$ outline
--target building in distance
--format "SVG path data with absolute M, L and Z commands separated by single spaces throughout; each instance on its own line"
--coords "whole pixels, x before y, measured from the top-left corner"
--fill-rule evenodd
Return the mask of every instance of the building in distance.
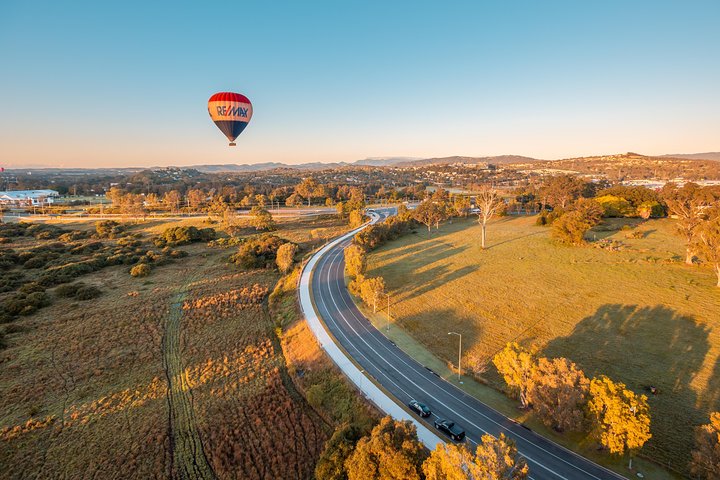
M 59 193 L 54 190 L 44 189 L 42 190 L 27 190 L 5 191 L 0 191 L 0 204 L 4 205 L 19 206 L 40 206 L 52 204 L 57 197 L 59 197 Z

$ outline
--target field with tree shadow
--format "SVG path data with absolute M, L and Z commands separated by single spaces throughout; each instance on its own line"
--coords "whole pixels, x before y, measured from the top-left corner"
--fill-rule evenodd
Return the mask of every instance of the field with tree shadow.
M 509 341 L 538 346 L 543 356 L 565 356 L 578 364 L 590 375 L 605 374 L 624 383 L 635 392 L 648 394 L 651 408 L 653 439 L 641 453 L 663 465 L 685 472 L 692 441 L 692 426 L 707 422 L 710 411 L 720 409 L 720 294 L 710 268 L 684 265 L 684 244 L 674 233 L 674 219 L 639 221 L 613 220 L 590 234 L 617 242 L 618 249 L 561 246 L 552 239 L 548 229 L 536 226 L 534 217 L 504 217 L 488 224 L 488 249 L 480 249 L 480 228 L 474 220 L 457 220 L 432 231 L 430 237 L 423 229 L 387 243 L 369 254 L 367 276 L 383 276 L 392 300 L 392 322 L 440 358 L 453 366 L 457 361 L 457 343 L 447 339 L 447 330 L 463 332 L 463 364 L 482 381 L 500 390 L 505 386 L 489 360 Z M 645 390 L 651 386 L 657 387 L 657 396 Z

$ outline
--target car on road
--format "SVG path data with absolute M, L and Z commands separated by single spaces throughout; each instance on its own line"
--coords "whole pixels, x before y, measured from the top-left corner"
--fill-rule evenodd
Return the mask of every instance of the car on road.
M 411 400 L 408 405 L 409 407 L 419 415 L 424 418 L 430 416 L 432 412 L 431 412 L 430 408 L 423 404 L 415 400 Z
M 434 422 L 435 427 L 442 432 L 449 436 L 452 440 L 456 441 L 460 441 L 464 440 L 465 436 L 465 432 L 462 428 L 457 425 L 452 421 L 445 419 L 439 419 Z

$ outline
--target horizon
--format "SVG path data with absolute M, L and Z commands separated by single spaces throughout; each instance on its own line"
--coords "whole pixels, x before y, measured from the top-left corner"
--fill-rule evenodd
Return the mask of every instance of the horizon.
M 609 3 L 586 5 L 558 1 L 549 4 L 483 5 L 460 3 L 439 8 L 430 4 L 316 4 L 311 8 L 288 3 L 279 9 L 266 6 L 173 8 L 126 3 L 121 5 L 81 4 L 72 9 L 58 4 L 10 2 L 0 20 L 0 45 L 6 54 L 7 75 L 0 79 L 0 166 L 7 168 L 130 168 L 279 162 L 285 164 L 350 162 L 379 157 L 443 158 L 450 152 L 466 152 L 463 156 L 518 155 L 550 160 L 632 151 L 650 155 L 719 151 L 716 137 L 720 127 L 720 66 L 711 60 L 720 56 L 720 33 L 714 26 L 720 15 L 720 3 L 708 1 L 684 5 L 668 2 Z M 254 118 L 232 149 L 207 116 L 207 98 L 224 89 L 246 94 L 253 103 Z M 218 10 L 237 21 L 229 32 L 216 30 Z M 216 36 L 238 39 L 238 49 L 229 49 Z M 33 25 L 33 36 L 26 37 L 27 25 Z
M 134 169 L 154 169 L 177 168 L 183 169 L 195 167 L 205 167 L 231 165 L 238 166 L 245 166 L 275 164 L 289 167 L 315 164 L 319 164 L 331 166 L 335 165 L 348 166 L 370 166 L 368 165 L 355 165 L 359 162 L 371 160 L 379 160 L 402 159 L 400 163 L 434 159 L 459 158 L 468 158 L 489 159 L 508 156 L 515 157 L 525 157 L 537 162 L 549 162 L 575 159 L 580 158 L 591 158 L 634 154 L 651 158 L 660 157 L 666 157 L 670 159 L 685 159 L 683 155 L 720 155 L 719 151 L 675 153 L 668 154 L 650 155 L 640 152 L 633 152 L 629 151 L 623 152 L 595 154 L 573 157 L 546 159 L 513 154 L 487 155 L 446 155 L 434 157 L 377 156 L 349 161 L 307 162 L 298 163 L 278 162 L 233 163 L 202 163 L 182 165 L 178 164 L 154 165 L 96 166 L 67 166 L 59 165 L 55 166 L 38 164 L 34 165 L 17 165 L 7 164 L 2 166 L 7 170 L 33 169 L 38 170 L 63 169 L 71 170 Z M 720 161 L 716 159 L 698 157 L 691 160 L 704 161 Z

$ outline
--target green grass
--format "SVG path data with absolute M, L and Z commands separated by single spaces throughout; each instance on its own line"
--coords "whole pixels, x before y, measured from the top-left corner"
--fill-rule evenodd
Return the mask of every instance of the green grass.
M 368 275 L 383 275 L 393 298 L 392 311 L 396 326 L 410 336 L 412 340 L 447 364 L 457 362 L 457 337 L 448 337 L 447 330 L 463 333 L 464 365 L 472 367 L 483 381 L 498 389 L 503 386 L 492 366 L 483 372 L 483 367 L 507 341 L 539 345 L 543 355 L 569 357 L 590 375 L 605 374 L 642 393 L 651 384 L 659 389 L 659 395 L 650 395 L 653 438 L 643 450 L 643 454 L 663 465 L 685 472 L 692 443 L 692 426 L 707 422 L 709 411 L 720 410 L 720 292 L 710 269 L 682 264 L 684 245 L 673 233 L 673 219 L 652 220 L 636 228 L 646 232 L 644 239 L 626 239 L 626 231 L 596 231 L 588 237 L 622 241 L 622 251 L 614 252 L 588 247 L 564 247 L 553 242 L 548 229 L 534 226 L 534 218 L 502 218 L 488 225 L 488 250 L 482 251 L 479 246 L 480 228 L 471 221 L 456 221 L 427 236 L 423 229 L 388 244 L 369 255 Z M 637 221 L 615 221 L 613 225 L 625 223 L 636 225 Z

